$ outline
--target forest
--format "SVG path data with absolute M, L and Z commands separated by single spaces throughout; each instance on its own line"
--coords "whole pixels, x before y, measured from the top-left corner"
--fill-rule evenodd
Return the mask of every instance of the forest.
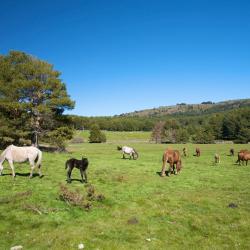
M 152 131 L 152 141 L 159 143 L 185 143 L 189 142 L 198 143 L 212 143 L 216 140 L 225 140 L 232 141 L 236 143 L 248 143 L 250 140 L 250 107 L 240 107 L 230 110 L 215 112 L 208 114 L 206 112 L 198 114 L 193 114 L 189 115 L 185 113 L 171 115 L 142 117 L 130 116 L 98 117 L 69 116 L 73 123 L 74 128 L 78 130 L 91 128 L 92 124 L 98 124 L 101 130 L 116 131 Z

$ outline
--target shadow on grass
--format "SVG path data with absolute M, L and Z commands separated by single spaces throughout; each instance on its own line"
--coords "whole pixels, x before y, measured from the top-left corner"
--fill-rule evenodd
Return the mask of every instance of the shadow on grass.
M 20 173 L 16 172 L 15 175 L 18 176 L 25 177 L 29 177 L 30 175 L 30 173 Z M 38 177 L 42 178 L 45 176 L 43 175 L 40 177 L 38 173 L 34 173 L 32 178 Z M 8 174 L 2 174 L 2 176 L 12 176 L 12 174 L 10 173 Z
M 67 184 L 68 183 L 70 184 L 72 182 L 78 182 L 83 183 L 87 183 L 85 181 L 83 182 L 82 181 L 81 179 L 71 179 L 71 182 L 68 182 L 67 181 L 66 179 Z
M 170 171 L 165 171 L 166 176 L 168 176 L 172 173 Z M 161 171 L 157 171 L 156 174 L 160 176 L 161 178 L 162 176 L 161 175 Z

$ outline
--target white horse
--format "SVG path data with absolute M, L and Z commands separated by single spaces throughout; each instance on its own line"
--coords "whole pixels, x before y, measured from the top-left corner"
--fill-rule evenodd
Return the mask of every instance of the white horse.
M 35 167 L 38 167 L 39 171 L 39 176 L 41 177 L 42 175 L 41 170 L 42 152 L 37 148 L 33 146 L 19 147 L 12 145 L 10 145 L 4 150 L 0 156 L 0 175 L 2 175 L 3 167 L 3 163 L 6 159 L 8 161 L 11 169 L 13 178 L 15 177 L 15 172 L 13 163 L 16 162 L 20 163 L 24 162 L 29 161 L 31 167 L 30 178 L 32 178 Z M 36 164 L 35 162 L 36 158 L 37 160 Z
M 125 154 L 129 155 L 130 156 L 130 160 L 132 156 L 134 160 L 138 159 L 139 156 L 135 149 L 127 146 L 119 147 L 118 145 L 117 150 L 121 151 L 119 150 L 121 150 L 123 154 L 123 159 L 125 159 Z

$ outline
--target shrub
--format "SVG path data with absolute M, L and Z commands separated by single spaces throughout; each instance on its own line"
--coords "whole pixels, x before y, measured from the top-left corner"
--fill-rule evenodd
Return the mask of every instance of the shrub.
M 67 127 L 60 127 L 55 130 L 49 133 L 49 136 L 51 144 L 57 146 L 59 151 L 65 151 L 66 145 L 66 140 L 68 140 L 72 139 L 73 133 L 72 129 L 71 129 Z
M 106 137 L 104 133 L 102 132 L 101 131 L 98 125 L 96 124 L 94 124 L 91 128 L 90 132 L 89 141 L 91 143 L 99 143 L 106 142 Z

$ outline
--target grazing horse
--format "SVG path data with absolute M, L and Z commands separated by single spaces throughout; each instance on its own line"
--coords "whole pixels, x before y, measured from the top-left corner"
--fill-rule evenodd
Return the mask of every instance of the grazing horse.
M 169 171 L 168 172 L 168 177 L 173 170 L 176 175 L 180 171 L 182 167 L 181 158 L 180 154 L 178 150 L 167 149 L 164 153 L 162 159 L 163 164 L 162 167 L 161 175 L 162 177 L 166 176 L 166 163 L 169 163 L 170 167 Z M 174 170 L 174 168 L 175 164 L 176 166 Z
M 183 153 L 184 157 L 187 157 L 187 153 L 188 151 L 186 147 L 183 148 Z
M 201 152 L 200 149 L 201 148 L 196 148 L 196 156 L 199 157 L 200 157 Z
M 215 161 L 215 163 L 220 163 L 220 156 L 217 152 L 214 157 Z
M 234 149 L 232 147 L 230 150 L 230 156 L 234 156 Z
M 72 158 L 66 161 L 65 165 L 65 169 L 67 169 L 67 182 L 70 183 L 71 183 L 71 174 L 74 167 L 78 168 L 80 171 L 81 176 L 82 180 L 82 184 L 84 182 L 83 177 L 83 173 L 84 175 L 86 184 L 87 182 L 87 176 L 86 172 L 89 163 L 87 158 L 83 158 L 82 156 L 82 160 L 78 160 L 74 158 Z
M 237 164 L 238 162 L 240 166 L 241 165 L 241 161 L 243 161 L 243 165 L 245 160 L 246 162 L 246 166 L 248 162 L 249 159 L 250 161 L 250 152 L 248 150 L 244 149 L 245 150 L 240 150 L 240 152 L 238 152 L 238 158 L 236 162 Z
M 129 155 L 131 157 L 129 158 L 130 160 L 132 156 L 134 160 L 138 159 L 139 156 L 137 152 L 134 148 L 126 146 L 120 147 L 119 145 L 117 148 L 118 151 L 122 151 L 123 155 L 123 159 L 125 159 L 125 154 Z
M 0 175 L 2 174 L 3 168 L 3 163 L 6 159 L 8 161 L 11 169 L 13 178 L 15 177 L 15 172 L 13 163 L 16 162 L 20 163 L 24 162 L 29 161 L 31 167 L 30 178 L 32 178 L 35 167 L 38 167 L 40 178 L 42 175 L 41 170 L 42 152 L 37 148 L 33 146 L 18 147 L 13 145 L 10 145 L 3 151 L 0 157 Z M 37 160 L 36 164 L 35 162 L 36 158 Z

